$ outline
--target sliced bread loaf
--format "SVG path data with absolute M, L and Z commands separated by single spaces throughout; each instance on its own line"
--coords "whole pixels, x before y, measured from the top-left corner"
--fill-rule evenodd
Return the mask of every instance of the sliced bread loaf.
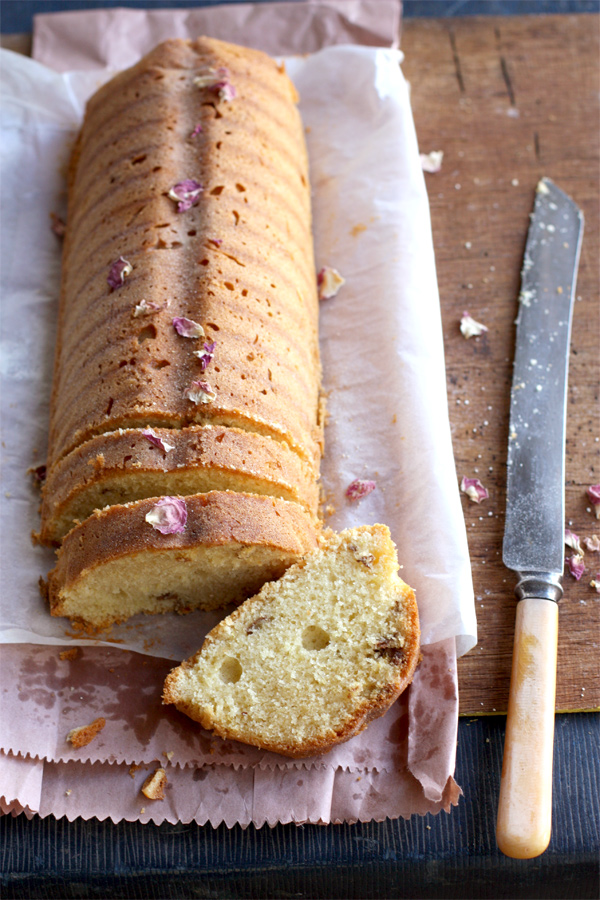
M 313 469 L 285 444 L 267 437 L 233 428 L 206 425 L 177 429 L 127 429 L 94 437 L 60 460 L 49 472 L 42 490 L 40 543 L 57 545 L 77 520 L 83 520 L 96 509 L 162 495 L 192 495 L 213 490 L 228 490 L 269 495 L 300 503 L 309 514 L 316 517 L 318 504 L 318 488 Z
M 47 468 L 92 436 L 120 428 L 173 427 L 209 423 L 238 427 L 281 439 L 317 468 L 320 455 L 318 305 L 312 239 L 307 155 L 295 88 L 282 67 L 261 52 L 202 37 L 195 41 L 172 40 L 159 45 L 136 65 L 117 75 L 91 97 L 72 159 Z M 212 350 L 200 360 L 205 340 Z
M 363 730 L 370 720 L 383 714 L 411 681 L 419 656 L 419 622 L 414 592 L 399 578 L 396 550 L 386 526 L 375 525 L 325 535 L 321 547 L 301 562 L 291 567 L 280 580 L 267 585 L 211 631 L 198 653 L 168 674 L 162 699 L 222 737 L 240 741 L 295 758 L 325 752 Z
M 315 548 L 317 540 L 313 519 L 298 504 L 265 496 L 226 491 L 213 491 L 185 498 L 161 498 L 172 502 L 166 507 L 154 498 L 98 510 L 68 533 L 58 553 L 57 563 L 42 586 L 53 616 L 65 616 L 90 628 L 100 630 L 140 613 L 188 612 L 194 609 L 212 609 L 243 600 L 258 590 L 265 582 L 279 577 L 293 563 Z

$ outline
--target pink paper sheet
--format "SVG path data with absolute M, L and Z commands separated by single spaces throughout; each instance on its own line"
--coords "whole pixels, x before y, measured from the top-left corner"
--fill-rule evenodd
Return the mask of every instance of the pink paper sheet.
M 171 661 L 106 647 L 85 647 L 75 661 L 60 661 L 60 647 L 17 644 L 1 647 L 0 678 L 5 687 L 0 707 L 3 730 L 0 746 L 0 808 L 4 811 L 130 820 L 241 824 L 358 821 L 449 810 L 461 794 L 453 779 L 458 709 L 455 644 L 453 638 L 426 646 L 413 686 L 387 714 L 354 739 L 319 759 L 293 761 L 212 737 L 194 726 L 174 710 L 160 706 L 160 688 Z M 128 65 L 166 36 L 190 37 L 202 32 L 266 49 L 273 53 L 308 52 L 326 44 L 349 41 L 393 45 L 398 33 L 400 3 L 383 0 L 333 0 L 303 4 L 244 5 L 189 11 L 102 10 L 37 17 L 33 56 L 60 70 Z M 107 726 L 94 742 L 77 752 L 65 741 L 67 731 L 100 715 L 107 719 Z M 146 776 L 159 763 L 167 769 L 169 785 L 165 801 L 149 801 L 138 792 Z M 130 776 L 131 762 L 145 767 Z
M 247 3 L 195 9 L 140 10 L 117 8 L 43 14 L 35 16 L 32 57 L 58 71 L 128 67 L 164 38 L 192 38 L 204 34 L 220 39 L 253 47 L 273 55 L 289 55 L 310 53 L 327 46 L 346 43 L 373 46 L 398 46 L 402 0 L 307 0 L 303 3 Z

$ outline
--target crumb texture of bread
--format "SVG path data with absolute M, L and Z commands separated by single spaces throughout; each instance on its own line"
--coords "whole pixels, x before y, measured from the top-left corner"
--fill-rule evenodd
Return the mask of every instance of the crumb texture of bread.
M 186 498 L 187 522 L 183 533 L 162 534 L 148 523 L 145 516 L 154 508 L 154 499 L 113 506 L 98 511 L 70 531 L 58 552 L 57 566 L 50 572 L 44 589 L 53 615 L 68 617 L 100 631 L 140 613 L 188 612 L 194 609 L 208 610 L 240 602 L 256 592 L 266 582 L 280 577 L 287 568 L 316 547 L 318 535 L 312 519 L 298 504 L 265 496 L 229 492 L 214 491 Z
M 143 795 L 152 800 L 164 800 L 164 792 L 168 782 L 164 768 L 159 768 L 147 778 L 142 786 L 141 791 Z
M 320 548 L 289 569 L 279 581 L 267 585 L 212 630 L 198 653 L 168 674 L 162 699 L 224 738 L 237 740 L 294 758 L 322 753 L 362 731 L 372 719 L 383 714 L 411 681 L 418 661 L 420 632 L 415 594 L 398 576 L 397 552 L 386 526 L 376 525 L 345 530 L 342 534 L 325 533 Z
M 78 749 L 88 745 L 102 730 L 105 726 L 106 722 L 105 718 L 101 717 L 96 719 L 90 724 L 72 729 L 67 735 L 66 740 L 72 744 L 72 746 Z

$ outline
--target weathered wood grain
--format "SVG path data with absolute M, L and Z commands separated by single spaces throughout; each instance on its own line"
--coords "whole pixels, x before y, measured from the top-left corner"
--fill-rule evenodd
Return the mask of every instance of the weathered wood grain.
M 545 174 L 569 193 L 584 211 L 586 223 L 573 326 L 570 364 L 566 477 L 566 525 L 582 537 L 600 532 L 600 522 L 594 518 L 585 494 L 586 486 L 600 482 L 598 394 L 599 376 L 598 286 L 599 116 L 598 95 L 599 19 L 594 15 L 503 18 L 492 17 L 404 21 L 402 34 L 403 70 L 411 84 L 413 109 L 421 151 L 444 150 L 442 171 L 427 175 L 442 308 L 450 411 L 457 475 L 478 476 L 490 491 L 490 499 L 479 506 L 462 496 L 473 570 L 480 644 L 459 663 L 462 714 L 506 711 L 516 602 L 513 593 L 516 577 L 502 565 L 501 554 L 504 520 L 509 399 L 521 265 L 536 183 Z M 560 605 L 557 710 L 591 709 L 600 706 L 599 650 L 600 596 L 589 584 L 600 568 L 600 554 L 586 553 L 587 570 L 580 582 L 565 574 L 565 595 Z M 466 341 L 458 330 L 463 309 L 488 326 L 487 335 Z

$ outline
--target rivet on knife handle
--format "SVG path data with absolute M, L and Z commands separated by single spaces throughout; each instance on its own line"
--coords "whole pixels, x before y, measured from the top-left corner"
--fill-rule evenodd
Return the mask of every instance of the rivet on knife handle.
M 496 834 L 498 846 L 503 853 L 512 858 L 527 859 L 540 855 L 547 847 L 551 836 L 552 774 L 558 626 L 558 604 L 552 600 L 529 597 L 520 601 L 517 606 L 511 680 Z

